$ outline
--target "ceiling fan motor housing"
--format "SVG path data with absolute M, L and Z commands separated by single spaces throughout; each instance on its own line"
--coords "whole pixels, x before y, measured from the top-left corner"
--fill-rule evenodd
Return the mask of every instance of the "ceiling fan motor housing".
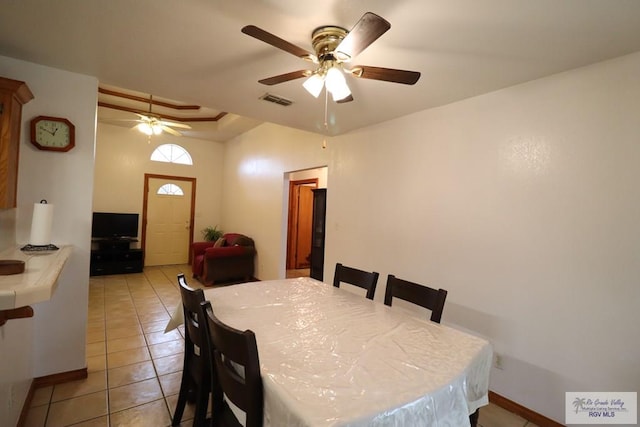
M 318 58 L 321 62 L 325 60 L 336 60 L 334 53 L 336 49 L 349 32 L 342 27 L 332 26 L 323 26 L 315 29 L 312 33 L 312 44 Z

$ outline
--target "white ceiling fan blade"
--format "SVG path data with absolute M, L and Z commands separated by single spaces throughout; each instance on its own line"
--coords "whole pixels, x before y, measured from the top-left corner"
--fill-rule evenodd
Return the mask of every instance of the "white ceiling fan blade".
M 165 131 L 170 134 L 176 136 L 181 136 L 183 135 L 179 132 L 167 126 L 162 125 L 161 127 L 163 131 Z
M 190 126 L 186 124 L 179 123 L 168 121 L 163 120 L 159 120 L 158 123 L 164 126 L 168 126 L 185 129 L 191 129 L 191 126 Z

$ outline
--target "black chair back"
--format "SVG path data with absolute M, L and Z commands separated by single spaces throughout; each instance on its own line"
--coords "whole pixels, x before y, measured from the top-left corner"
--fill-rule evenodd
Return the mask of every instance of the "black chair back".
M 388 275 L 384 303 L 390 307 L 392 304 L 392 298 L 395 297 L 421 306 L 432 311 L 430 320 L 437 323 L 440 323 L 447 294 L 447 290 L 439 289 L 437 290 L 429 287 L 397 278 L 393 275 Z
M 366 298 L 373 300 L 378 279 L 380 273 L 374 272 L 369 272 L 346 266 L 338 262 L 335 269 L 333 285 L 335 287 L 340 287 L 340 282 L 348 283 L 357 286 L 366 290 Z
M 236 406 L 246 413 L 245 427 L 263 427 L 263 389 L 257 345 L 255 335 L 251 330 L 241 331 L 233 328 L 223 323 L 214 315 L 210 302 L 206 301 L 202 305 L 203 316 L 206 320 L 207 335 L 209 339 L 209 351 L 212 351 L 212 355 L 220 390 L 214 390 L 214 407 L 224 406 L 222 411 L 214 411 L 214 425 L 241 425 L 233 413 L 226 404 L 222 403 L 222 393 Z
M 205 426 L 211 383 L 210 363 L 206 349 L 206 332 L 203 328 L 204 323 L 202 318 L 200 304 L 205 301 L 203 289 L 193 289 L 189 287 L 183 273 L 177 276 L 183 308 L 185 331 L 185 347 L 182 379 L 172 425 L 176 426 L 180 424 L 187 400 L 195 399 L 196 403 L 194 425 Z

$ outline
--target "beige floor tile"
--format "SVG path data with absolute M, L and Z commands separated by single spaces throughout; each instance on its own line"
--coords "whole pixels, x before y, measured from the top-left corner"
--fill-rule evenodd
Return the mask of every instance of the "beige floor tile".
M 490 404 L 481 408 L 480 409 L 478 424 L 483 427 L 522 427 L 526 424 L 526 420 L 494 404 Z
M 133 316 L 129 316 L 127 317 L 123 317 L 115 319 L 106 319 L 106 328 L 108 332 L 111 329 L 127 327 L 133 328 L 139 325 L 138 318 Z
M 138 291 L 132 291 L 131 295 L 134 302 L 157 298 L 157 297 L 153 289 L 148 289 L 150 290 Z
M 156 400 L 161 399 L 163 396 L 157 377 L 152 379 L 146 380 L 115 388 L 109 390 L 109 396 L 110 410 L 111 414 Z
M 166 310 L 158 313 L 140 314 L 138 316 L 142 324 L 153 322 L 165 322 L 165 324 L 167 323 L 170 318 Z
M 106 354 L 105 342 L 103 341 L 98 341 L 100 342 L 88 343 L 86 345 L 86 357 L 90 357 L 102 355 Z
M 47 427 L 63 427 L 102 416 L 107 415 L 107 390 L 95 393 L 86 395 L 75 398 L 53 403 L 50 406 L 49 414 L 47 418 Z
M 68 382 L 60 384 L 54 386 L 51 401 L 55 402 L 93 393 L 107 389 L 106 371 L 91 372 L 86 379 Z
M 115 368 L 148 360 L 151 358 L 148 349 L 144 347 L 130 350 L 107 354 L 107 365 L 109 369 Z
M 87 328 L 86 332 L 89 334 L 90 333 L 98 333 L 102 332 L 104 334 L 106 327 L 103 320 L 99 322 L 93 322 L 87 323 Z
M 97 331 L 91 332 L 87 331 L 86 336 L 86 343 L 88 344 L 97 343 L 95 342 L 105 341 L 105 332 L 104 327 L 101 331 Z
M 144 427 L 148 426 L 158 427 L 169 426 L 171 421 L 165 401 L 161 399 L 123 411 L 111 414 L 111 427 Z
M 118 294 L 105 294 L 105 310 L 114 309 L 131 306 L 134 302 L 126 290 Z
M 81 423 L 74 424 L 70 427 L 109 427 L 109 420 L 108 416 L 104 416 L 96 418 L 90 420 L 81 422 Z
M 145 334 L 153 332 L 163 331 L 166 327 L 167 323 L 167 321 L 154 321 L 152 322 L 141 322 L 143 330 Z
M 46 418 L 49 408 L 48 404 L 44 405 L 32 407 L 29 410 L 23 427 L 44 427 L 45 425 Z
M 104 321 L 105 317 L 105 313 L 101 308 L 99 312 L 91 311 L 89 311 L 87 318 L 88 323 L 89 322 L 97 322 Z
M 120 308 L 116 309 L 106 310 L 105 315 L 105 319 L 109 322 L 122 318 L 132 318 L 137 317 L 137 313 L 134 307 L 132 306 L 125 309 Z
M 175 340 L 167 342 L 153 345 L 149 345 L 149 350 L 153 358 L 159 358 L 167 356 L 184 352 L 184 340 Z
M 108 370 L 108 383 L 110 388 L 117 387 L 148 379 L 156 377 L 156 374 L 152 361 L 141 362 Z
M 103 371 L 107 368 L 106 359 L 106 355 L 100 355 L 86 358 L 87 362 L 87 367 L 88 373 Z
M 161 376 L 157 379 L 159 379 L 164 396 L 167 396 L 175 394 L 179 392 L 182 378 L 182 372 L 173 373 Z
M 144 314 L 154 312 L 160 312 L 164 309 L 166 311 L 165 307 L 159 299 L 157 301 L 149 302 L 145 301 L 136 303 L 136 309 L 139 314 Z
M 112 339 L 107 342 L 107 353 L 111 353 L 143 347 L 147 345 L 145 338 L 141 335 L 137 335 L 135 336 L 126 337 L 122 338 Z
M 46 405 L 50 403 L 53 390 L 53 386 L 46 386 L 48 387 L 43 387 L 35 389 L 32 399 L 31 404 L 32 407 Z
M 111 328 L 106 331 L 106 336 L 108 340 L 133 336 L 138 335 L 142 335 L 143 332 L 141 327 L 139 325 L 128 326 L 116 328 Z
M 184 352 L 181 353 L 165 357 L 153 359 L 154 364 L 158 375 L 164 375 L 175 372 L 181 372 L 183 368 L 184 358 Z
M 174 330 L 166 333 L 163 331 L 153 332 L 146 335 L 146 339 L 149 345 L 152 345 L 161 343 L 176 340 L 183 338 L 177 330 Z

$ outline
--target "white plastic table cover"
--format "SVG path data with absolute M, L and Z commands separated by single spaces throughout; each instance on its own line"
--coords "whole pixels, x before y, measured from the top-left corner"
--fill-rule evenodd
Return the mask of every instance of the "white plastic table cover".
M 255 282 L 204 290 L 218 319 L 238 329 L 251 329 L 256 335 L 264 389 L 264 426 L 403 426 L 458 427 L 469 426 L 469 415 L 481 406 L 488 404 L 488 386 L 492 355 L 491 345 L 485 340 L 457 330 L 408 313 L 310 278 L 291 279 Z

